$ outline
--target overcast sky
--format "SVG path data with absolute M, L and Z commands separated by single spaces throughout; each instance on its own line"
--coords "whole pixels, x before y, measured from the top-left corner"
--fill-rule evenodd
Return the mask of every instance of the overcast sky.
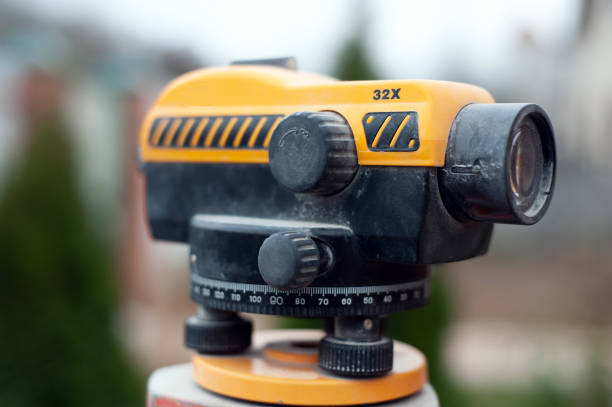
M 329 73 L 331 58 L 354 28 L 361 8 L 370 21 L 367 30 L 368 48 L 380 73 L 389 78 L 412 77 L 434 77 L 443 70 L 442 64 L 459 59 L 479 75 L 486 75 L 502 67 L 516 45 L 521 31 L 529 30 L 538 44 L 554 48 L 566 41 L 572 32 L 578 11 L 579 0 L 525 0 L 399 1 L 383 0 L 375 1 L 327 0 L 291 1 L 273 0 L 229 1 L 176 0 L 170 1 L 102 0 L 7 0 L 34 12 L 67 22 L 83 23 L 121 35 L 125 34 L 149 42 L 190 50 L 210 64 L 227 64 L 230 60 L 291 55 L 297 56 L 300 69 Z

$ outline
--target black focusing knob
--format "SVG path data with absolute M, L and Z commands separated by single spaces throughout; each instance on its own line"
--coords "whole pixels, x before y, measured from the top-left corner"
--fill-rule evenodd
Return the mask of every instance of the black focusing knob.
M 277 289 L 286 290 L 309 286 L 321 271 L 321 252 L 319 247 L 309 235 L 303 232 L 280 232 L 269 236 L 260 247 L 258 258 L 258 266 L 262 277 L 267 284 Z
M 328 195 L 339 191 L 347 186 L 353 178 L 358 166 L 355 144 L 351 129 L 343 117 L 336 113 L 330 112 L 298 112 L 288 116 L 281 121 L 274 131 L 269 146 L 269 160 L 272 173 L 278 183 L 297 193 L 314 193 L 322 195 Z

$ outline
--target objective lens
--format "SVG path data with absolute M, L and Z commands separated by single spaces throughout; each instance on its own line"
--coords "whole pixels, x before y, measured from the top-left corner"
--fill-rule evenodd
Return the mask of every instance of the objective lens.
M 510 173 L 511 188 L 514 195 L 518 200 L 523 200 L 531 195 L 538 180 L 542 173 L 542 161 L 541 156 L 542 152 L 539 138 L 535 131 L 531 126 L 524 125 L 516 129 L 513 139 L 510 156 Z
M 549 204 L 553 189 L 556 162 L 553 131 L 546 113 L 537 104 L 472 104 L 464 107 L 456 117 L 450 134 L 445 166 L 440 172 L 441 188 L 446 207 L 460 221 L 469 220 L 521 224 L 534 224 L 543 216 Z

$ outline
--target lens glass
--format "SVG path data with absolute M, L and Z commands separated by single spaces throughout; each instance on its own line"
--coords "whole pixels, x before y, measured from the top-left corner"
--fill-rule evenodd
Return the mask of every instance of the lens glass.
M 514 133 L 510 155 L 510 185 L 512 192 L 520 207 L 525 209 L 532 204 L 538 191 L 543 171 L 543 167 L 542 148 L 540 138 L 534 125 L 524 124 L 516 128 Z
M 528 133 L 533 131 L 526 127 L 517 129 L 511 153 L 511 185 L 514 195 L 519 199 L 528 195 L 533 186 L 534 180 L 536 160 L 533 139 Z

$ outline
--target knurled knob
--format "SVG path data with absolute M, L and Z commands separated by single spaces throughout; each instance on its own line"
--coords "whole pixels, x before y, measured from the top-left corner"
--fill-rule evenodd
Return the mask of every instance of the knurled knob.
M 323 369 L 340 376 L 353 377 L 372 377 L 381 376 L 392 370 L 393 364 L 393 341 L 386 337 L 382 337 L 378 340 L 365 342 L 340 339 L 332 336 L 326 336 L 321 341 L 319 347 L 319 366 Z
M 212 320 L 195 315 L 188 318 L 185 322 L 185 346 L 201 353 L 218 354 L 238 353 L 248 349 L 251 343 L 252 325 L 250 321 L 236 316 L 232 318 L 223 320 Z
M 321 256 L 317 244 L 308 234 L 301 232 L 280 232 L 270 236 L 264 241 L 259 250 L 258 261 L 259 270 L 262 277 L 267 284 L 277 289 L 286 290 L 309 286 L 318 275 L 321 265 Z
M 333 112 L 298 112 L 285 117 L 274 130 L 269 147 L 269 160 L 272 173 L 278 183 L 297 193 L 315 193 L 321 195 L 328 195 L 340 191 L 348 185 L 354 176 L 358 166 L 355 143 L 350 126 L 342 116 Z

